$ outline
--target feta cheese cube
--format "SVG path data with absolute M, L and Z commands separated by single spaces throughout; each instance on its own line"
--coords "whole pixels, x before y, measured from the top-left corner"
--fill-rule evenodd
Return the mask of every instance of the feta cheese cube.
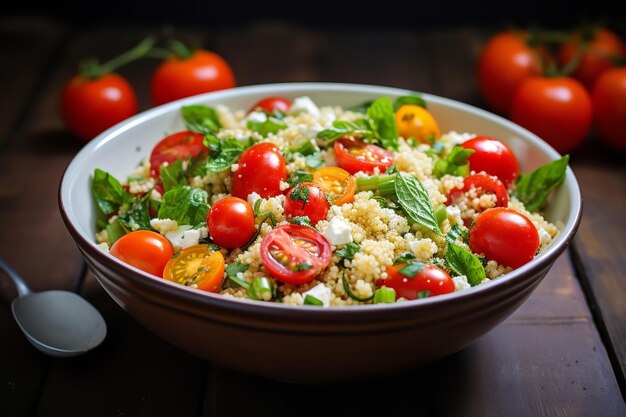
M 339 217 L 333 217 L 329 223 L 326 229 L 323 234 L 331 245 L 341 245 L 346 244 L 353 241 L 351 226 Z
M 308 295 L 314 297 L 322 302 L 324 307 L 330 307 L 331 289 L 320 283 L 316 286 L 305 292 L 301 294 L 303 299 Z
M 289 112 L 290 115 L 297 115 L 301 113 L 308 113 L 314 116 L 320 116 L 320 110 L 310 98 L 306 96 L 302 96 L 304 97 L 299 97 L 294 100 Z

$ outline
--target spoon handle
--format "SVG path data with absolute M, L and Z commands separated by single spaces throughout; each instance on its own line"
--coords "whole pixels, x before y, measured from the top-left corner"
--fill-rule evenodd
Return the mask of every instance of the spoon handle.
M 32 292 L 23 280 L 15 271 L 10 265 L 8 265 L 4 259 L 0 257 L 0 269 L 4 270 L 4 271 L 11 279 L 17 288 L 18 294 L 21 297 L 26 296 Z

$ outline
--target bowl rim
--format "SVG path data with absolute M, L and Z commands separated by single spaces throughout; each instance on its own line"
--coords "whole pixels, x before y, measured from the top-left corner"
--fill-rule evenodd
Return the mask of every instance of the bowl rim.
M 123 262 L 98 248 L 94 240 L 87 237 L 73 224 L 66 206 L 65 197 L 69 196 L 70 176 L 82 157 L 96 151 L 123 132 L 184 105 L 201 104 L 209 97 L 214 101 L 240 95 L 260 93 L 285 94 L 300 90 L 315 90 L 319 92 L 366 93 L 397 96 L 416 92 L 412 90 L 386 86 L 355 83 L 321 82 L 287 82 L 243 86 L 202 94 L 181 99 L 146 110 L 107 129 L 84 146 L 67 165 L 59 183 L 58 192 L 58 203 L 63 221 L 79 248 L 108 268 L 125 273 L 125 278 L 150 289 L 160 291 L 184 301 L 206 304 L 240 313 L 272 317 L 282 316 L 286 313 L 292 318 L 305 320 L 330 318 L 337 315 L 349 318 L 364 316 L 401 313 L 411 310 L 427 309 L 431 306 L 466 301 L 481 295 L 496 293 L 509 286 L 515 286 L 528 275 L 547 268 L 563 253 L 573 238 L 581 221 L 583 200 L 576 178 L 571 168 L 567 167 L 565 180 L 562 185 L 566 185 L 570 190 L 571 207 L 569 215 L 558 236 L 545 251 L 528 263 L 501 278 L 495 279 L 484 285 L 478 285 L 465 290 L 423 299 L 397 303 L 342 306 L 333 306 L 329 308 L 312 308 L 308 306 L 297 306 L 243 299 L 237 299 L 182 286 L 147 273 Z M 560 158 L 560 154 L 535 134 L 505 118 L 473 105 L 429 93 L 418 92 L 427 102 L 432 101 L 496 121 L 528 140 L 543 153 L 553 160 Z

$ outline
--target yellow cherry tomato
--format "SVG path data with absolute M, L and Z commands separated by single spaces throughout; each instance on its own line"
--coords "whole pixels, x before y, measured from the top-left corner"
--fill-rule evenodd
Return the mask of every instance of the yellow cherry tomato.
M 396 123 L 399 135 L 406 139 L 413 138 L 419 142 L 424 143 L 431 143 L 432 139 L 439 139 L 440 135 L 440 130 L 438 125 L 429 111 L 422 107 L 417 105 L 403 105 L 396 111 Z

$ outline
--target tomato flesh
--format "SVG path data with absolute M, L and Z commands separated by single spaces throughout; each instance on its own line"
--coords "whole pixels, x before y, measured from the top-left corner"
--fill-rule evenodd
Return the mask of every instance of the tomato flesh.
M 471 149 L 475 151 L 469 158 L 470 170 L 478 173 L 483 171 L 490 175 L 497 177 L 507 187 L 514 184 L 519 174 L 519 165 L 517 159 L 512 151 L 503 143 L 497 139 L 485 136 L 478 136 L 463 143 L 462 147 L 466 149 Z
M 189 131 L 181 131 L 168 136 L 160 141 L 152 150 L 150 158 L 150 168 L 151 176 L 158 179 L 160 175 L 160 167 L 165 163 L 171 164 L 179 159 L 190 159 L 197 156 L 201 153 L 208 154 L 208 149 L 203 144 L 203 135 Z
M 453 281 L 449 274 L 435 265 L 418 262 L 415 264 L 420 266 L 419 271 L 412 278 L 399 272 L 408 264 L 404 263 L 386 267 L 387 278 L 383 282 L 384 285 L 394 289 L 398 298 L 401 297 L 411 300 L 455 292 L 455 286 Z
M 210 250 L 206 244 L 192 246 L 181 251 L 167 263 L 163 272 L 163 278 L 187 286 L 210 292 L 218 292 L 224 277 L 224 258 L 220 252 Z
M 286 98 L 277 96 L 273 96 L 262 99 L 252 106 L 249 112 L 256 111 L 262 111 L 271 115 L 274 111 L 278 111 L 283 113 L 287 113 L 291 107 L 292 104 L 290 100 Z
M 236 197 L 229 196 L 222 199 L 217 202 L 212 206 L 207 215 L 207 225 L 209 233 L 214 243 L 226 248 L 232 249 L 242 246 L 249 241 L 256 231 L 253 209 L 248 202 Z
M 332 253 L 330 245 L 324 236 L 311 227 L 289 224 L 276 227 L 263 238 L 260 250 L 261 257 L 264 267 L 273 277 L 282 282 L 298 285 L 309 282 L 322 272 L 330 263 Z
M 319 185 L 330 199 L 333 205 L 339 206 L 344 204 L 353 202 L 356 189 L 356 181 L 354 177 L 344 169 L 336 167 L 322 167 L 313 172 L 313 182 Z
M 393 156 L 384 149 L 376 145 L 368 144 L 356 138 L 344 137 L 335 141 L 334 146 L 335 158 L 338 165 L 349 173 L 354 174 L 360 171 L 370 174 L 377 168 L 383 173 L 387 168 L 393 164 L 394 160 Z
M 262 142 L 254 145 L 244 151 L 238 159 L 238 168 L 233 174 L 231 189 L 231 195 L 247 200 L 248 195 L 255 192 L 264 198 L 266 198 L 282 194 L 280 183 L 287 180 L 287 174 L 286 161 L 274 144 L 267 142 Z
M 109 253 L 124 262 L 153 275 L 161 277 L 164 269 L 170 258 L 175 254 L 172 245 L 166 238 L 155 232 L 144 230 L 137 230 L 124 235 L 117 240 L 111 247 Z

